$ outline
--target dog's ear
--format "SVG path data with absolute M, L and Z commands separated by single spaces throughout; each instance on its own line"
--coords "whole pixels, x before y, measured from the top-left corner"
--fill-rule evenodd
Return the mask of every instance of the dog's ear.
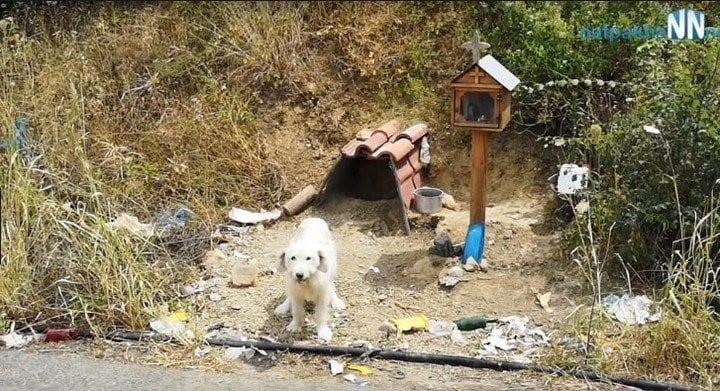
M 319 261 L 318 270 L 322 272 L 327 273 L 328 269 L 327 260 L 327 258 L 322 250 L 318 250 Z
M 278 260 L 277 267 L 277 271 L 280 272 L 284 272 L 286 271 L 285 258 L 285 251 L 283 251 L 280 255 Z

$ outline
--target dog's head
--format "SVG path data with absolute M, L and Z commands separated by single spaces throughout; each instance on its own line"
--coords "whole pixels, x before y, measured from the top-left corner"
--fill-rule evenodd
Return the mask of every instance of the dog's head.
M 283 251 L 279 259 L 277 270 L 281 273 L 287 273 L 288 277 L 299 283 L 305 282 L 310 278 L 318 271 L 327 272 L 327 258 L 321 249 L 299 245 L 291 245 Z

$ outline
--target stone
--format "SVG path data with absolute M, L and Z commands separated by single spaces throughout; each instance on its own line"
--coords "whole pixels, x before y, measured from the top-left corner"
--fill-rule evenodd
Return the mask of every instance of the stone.
M 250 265 L 245 265 L 241 263 L 236 263 L 232 270 L 232 282 L 233 286 L 238 287 L 247 287 L 256 285 L 259 272 L 259 270 L 257 267 Z
M 448 209 L 455 211 L 457 211 L 459 208 L 457 203 L 453 196 L 448 194 L 444 194 L 442 198 L 442 206 Z
M 446 231 L 442 231 L 434 240 L 433 247 L 429 249 L 429 254 L 444 257 L 450 257 L 454 256 L 455 250 L 454 246 L 451 239 Z

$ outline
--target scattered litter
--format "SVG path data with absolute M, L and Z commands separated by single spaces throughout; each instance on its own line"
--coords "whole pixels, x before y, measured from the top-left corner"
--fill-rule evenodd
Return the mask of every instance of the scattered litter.
M 25 149 L 27 145 L 26 130 L 28 123 L 28 119 L 23 117 L 16 119 L 14 126 L 14 137 L 10 136 L 6 139 L 0 142 L 0 150 L 8 149 L 12 146 L 19 150 Z
M 517 350 L 522 351 L 522 348 L 535 348 L 539 346 L 549 346 L 548 338 L 542 329 L 528 326 L 529 318 L 516 316 L 511 316 L 504 318 L 498 319 L 498 325 L 493 329 L 488 337 L 483 340 L 482 345 L 484 352 L 492 354 L 497 354 L 499 349 L 505 351 Z M 529 361 L 529 355 L 535 351 L 530 352 L 525 349 L 526 351 L 519 357 L 524 361 Z
M 424 331 L 428 329 L 429 323 L 426 315 L 419 314 L 412 317 L 407 318 L 393 319 L 390 320 L 391 324 L 395 327 L 398 338 L 403 332 L 418 331 Z
M 31 343 L 37 339 L 37 337 L 30 335 L 26 335 L 20 334 L 15 332 L 15 325 L 14 322 L 11 326 L 10 332 L 8 334 L 0 336 L 0 341 L 2 341 L 7 349 L 16 348 L 21 348 L 26 346 Z
M 661 133 L 659 129 L 653 125 L 644 125 L 643 128 L 645 132 L 652 134 L 659 134 Z
M 630 386 L 624 385 L 617 385 L 614 391 L 642 391 L 642 389 Z
M 152 224 L 140 223 L 137 217 L 122 213 L 113 221 L 109 224 L 112 228 L 123 230 L 135 235 L 145 238 L 150 238 L 154 233 L 154 228 Z
M 49 329 L 45 331 L 45 342 L 58 342 L 71 340 L 76 338 L 81 335 L 81 331 L 76 328 L 70 328 L 66 329 Z
M 353 374 L 349 374 L 342 377 L 346 380 L 355 385 L 360 386 L 367 386 L 368 382 L 360 380 L 354 375 Z
M 344 370 L 343 364 L 336 360 L 333 359 L 328 361 L 330 369 L 332 376 L 335 376 L 339 374 L 342 374 Z
M 250 348 L 244 347 L 228 347 L 224 353 L 225 358 L 229 360 L 235 360 L 242 356 L 246 359 L 250 359 L 254 356 L 256 351 Z
M 423 166 L 424 167 L 430 164 L 431 160 L 430 144 L 429 143 L 427 136 L 426 136 L 421 139 L 420 161 Z
M 374 374 L 371 368 L 367 366 L 359 364 L 349 364 L 345 367 L 351 370 L 358 371 L 361 375 L 365 376 Z
M 459 266 L 454 266 L 447 271 L 447 276 L 461 278 L 463 274 L 463 269 Z
M 188 315 L 185 311 L 179 310 L 181 311 L 176 311 L 170 315 L 151 321 L 150 326 L 154 331 L 167 336 L 175 338 L 181 338 L 183 337 L 191 339 L 195 336 L 191 330 L 186 329 L 186 323 L 189 319 Z
M 447 194 L 443 194 L 442 201 L 442 206 L 446 208 L 451 210 L 456 211 L 459 209 L 456 201 L 452 195 Z
M 220 294 L 214 293 L 212 293 L 208 295 L 209 299 L 209 300 L 213 302 L 217 302 L 222 300 L 222 296 Z
M 472 256 L 467 259 L 465 264 L 462 267 L 465 271 L 472 272 L 478 269 L 478 264 L 475 259 Z
M 458 284 L 461 280 L 460 278 L 451 276 L 444 276 L 439 278 L 439 284 L 445 287 L 451 288 Z
M 535 289 L 533 289 L 533 293 L 535 293 L 535 296 L 539 304 L 546 312 L 551 313 L 553 312 L 549 305 L 549 301 L 551 296 L 551 292 L 547 292 L 543 294 L 542 294 L 538 291 Z
M 204 291 L 204 287 L 198 286 L 200 285 L 194 286 L 186 285 L 188 286 L 184 286 L 181 290 L 180 298 L 185 298 Z
M 273 211 L 269 211 L 261 210 L 261 212 L 251 212 L 247 210 L 233 207 L 228 214 L 228 218 L 234 221 L 244 224 L 257 224 L 262 222 L 276 220 L 282 215 L 282 211 L 279 209 L 274 209 Z
M 374 273 L 378 273 L 380 272 L 378 267 L 374 266 L 370 266 L 368 270 L 374 272 Z
M 495 319 L 487 319 L 482 316 L 472 316 L 470 317 L 465 317 L 454 321 L 459 330 L 466 331 L 470 331 L 486 327 L 488 323 L 494 323 L 498 321 Z
M 451 322 L 438 321 L 434 320 L 430 320 L 429 324 L 428 331 L 435 336 L 440 337 L 445 337 L 450 336 L 452 342 L 459 345 L 463 345 L 467 344 L 467 341 L 460 331 L 455 323 Z
M 256 346 L 251 346 L 251 349 L 263 356 L 267 356 L 268 354 L 265 350 L 254 347 Z
M 210 347 L 203 348 L 199 347 L 196 347 L 195 351 L 194 349 L 194 356 L 198 358 L 201 358 L 207 355 L 211 351 Z
M 157 220 L 155 226 L 163 233 L 171 229 L 185 227 L 186 223 L 190 220 L 193 214 L 191 210 L 184 205 L 178 205 L 176 208 L 163 212 Z
M 561 194 L 574 194 L 579 190 L 585 189 L 587 185 L 587 176 L 589 172 L 589 168 L 585 166 L 580 167 L 575 164 L 563 164 L 559 171 L 557 182 L 557 187 L 556 191 Z
M 625 293 L 622 297 L 612 294 L 603 299 L 603 305 L 617 321 L 626 324 L 636 324 L 643 325 L 649 322 L 657 322 L 662 316 L 661 310 L 653 314 L 650 313 L 650 307 L 653 302 L 645 295 L 633 296 Z
M 258 276 L 260 272 L 258 268 L 254 266 L 250 265 L 245 265 L 241 263 L 236 263 L 233 267 L 231 274 L 233 286 L 238 287 L 248 287 L 256 285 Z

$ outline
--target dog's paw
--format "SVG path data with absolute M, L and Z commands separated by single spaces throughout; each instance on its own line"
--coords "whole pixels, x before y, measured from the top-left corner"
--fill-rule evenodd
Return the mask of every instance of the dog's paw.
M 317 330 L 317 337 L 321 340 L 325 342 L 330 342 L 332 338 L 333 334 L 331 330 L 328 326 L 319 326 Z
M 332 309 L 341 311 L 346 309 L 346 305 L 339 297 L 335 297 L 331 302 L 331 305 Z
M 293 320 L 286 328 L 286 330 L 292 333 L 297 333 L 302 331 L 302 324 Z
M 285 317 L 289 315 L 290 314 L 291 306 L 289 302 L 283 302 L 283 303 L 276 307 L 275 311 L 274 309 L 274 314 L 279 317 Z

